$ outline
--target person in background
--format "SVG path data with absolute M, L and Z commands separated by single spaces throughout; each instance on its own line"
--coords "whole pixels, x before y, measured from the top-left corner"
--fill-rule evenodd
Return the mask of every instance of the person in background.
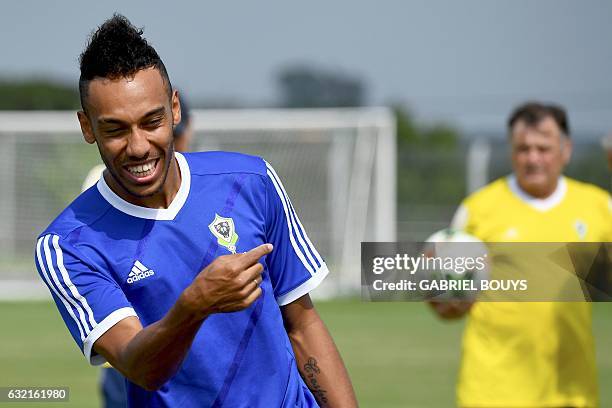
M 190 150 L 193 137 L 192 114 L 186 99 L 181 91 L 179 93 L 179 99 L 181 107 L 181 116 L 182 114 L 181 122 L 175 125 L 173 130 L 175 151 L 186 152 Z
M 598 389 L 590 302 L 460 302 L 452 303 L 432 302 L 431 306 L 441 318 L 452 319 L 469 315 L 463 337 L 462 356 L 457 389 L 458 407 L 598 407 Z M 486 242 L 612 242 L 612 217 L 609 194 L 598 187 L 563 176 L 563 170 L 570 160 L 572 152 L 569 124 L 565 110 L 560 106 L 531 102 L 517 107 L 507 120 L 513 173 L 489 184 L 465 199 L 455 214 L 451 227 L 464 231 Z

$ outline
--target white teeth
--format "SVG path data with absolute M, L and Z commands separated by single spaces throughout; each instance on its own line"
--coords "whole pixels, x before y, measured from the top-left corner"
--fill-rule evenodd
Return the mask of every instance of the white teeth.
M 127 168 L 128 171 L 132 174 L 139 177 L 143 177 L 152 174 L 153 169 L 154 171 L 156 161 L 155 160 L 141 165 L 129 166 Z

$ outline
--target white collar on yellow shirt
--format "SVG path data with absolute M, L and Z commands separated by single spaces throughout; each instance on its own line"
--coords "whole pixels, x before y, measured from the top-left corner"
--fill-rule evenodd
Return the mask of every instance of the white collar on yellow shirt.
M 521 189 L 514 174 L 507 177 L 510 190 L 522 201 L 539 211 L 548 211 L 561 203 L 567 191 L 567 183 L 564 176 L 559 177 L 556 189 L 550 196 L 542 199 L 534 197 L 530 195 Z

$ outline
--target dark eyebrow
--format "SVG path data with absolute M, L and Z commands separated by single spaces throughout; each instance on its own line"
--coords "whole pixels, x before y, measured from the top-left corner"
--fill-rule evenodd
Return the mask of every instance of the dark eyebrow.
M 123 125 L 126 123 L 123 121 L 118 119 L 112 118 L 113 117 L 109 118 L 102 117 L 97 120 L 98 124 L 101 125 L 108 124 Z M 151 110 L 144 115 L 143 116 L 141 120 L 150 118 L 150 117 L 162 114 L 165 112 L 165 107 L 161 106 Z
M 150 111 L 143 116 L 143 119 L 146 119 L 152 117 L 152 116 L 163 115 L 165 111 L 165 107 L 161 106 Z
M 110 124 L 124 125 L 124 122 L 118 119 L 110 118 L 99 118 L 97 121 L 99 125 Z

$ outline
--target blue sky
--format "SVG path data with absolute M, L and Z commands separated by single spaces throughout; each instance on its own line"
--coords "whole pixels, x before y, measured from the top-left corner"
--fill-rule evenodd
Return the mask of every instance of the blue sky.
M 292 2 L 282 1 L 239 2 L 183 1 L 177 6 L 170 2 L 118 1 L 92 2 L 77 1 L 45 2 L 28 0 L 4 3 L 0 19 L 0 76 L 40 74 L 75 82 L 78 76 L 77 58 L 92 30 L 115 11 L 123 13 L 137 25 L 145 27 L 145 34 L 163 58 L 174 82 L 193 99 L 216 99 L 233 100 L 249 104 L 271 104 L 278 98 L 275 76 L 284 66 L 303 63 L 347 73 L 363 79 L 368 87 L 368 103 L 374 105 L 395 101 L 405 102 L 422 120 L 446 120 L 469 131 L 503 129 L 505 117 L 514 105 L 526 99 L 543 99 L 567 105 L 575 130 L 600 133 L 612 130 L 612 1 L 527 0 L 435 1 L 327 1 Z

